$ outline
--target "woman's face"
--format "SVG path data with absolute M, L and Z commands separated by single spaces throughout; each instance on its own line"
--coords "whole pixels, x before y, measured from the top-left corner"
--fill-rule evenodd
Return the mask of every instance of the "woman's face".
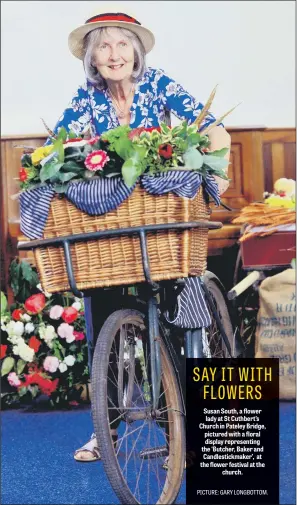
M 134 48 L 129 38 L 123 35 L 119 29 L 115 27 L 110 27 L 103 34 L 99 46 L 94 50 L 93 57 L 93 64 L 97 69 L 105 80 L 120 81 L 131 77 L 134 65 Z

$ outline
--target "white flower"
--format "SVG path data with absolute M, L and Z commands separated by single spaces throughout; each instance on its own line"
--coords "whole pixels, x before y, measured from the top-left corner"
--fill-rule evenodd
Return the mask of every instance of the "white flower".
M 10 321 L 6 326 L 6 331 L 11 338 L 11 336 L 20 337 L 24 332 L 24 326 L 23 322 L 19 321 Z
M 33 323 L 28 322 L 27 324 L 26 322 L 25 328 L 25 332 L 29 334 L 33 332 L 35 328 Z
M 75 337 L 73 333 L 74 329 L 75 328 L 67 323 L 63 323 L 61 324 L 60 324 L 57 331 L 59 336 L 62 338 L 65 338 L 67 343 L 70 343 L 74 341 L 75 339 Z
M 64 372 L 67 371 L 67 367 L 68 368 L 66 364 L 64 363 L 60 363 L 59 365 L 59 369 L 62 374 Z
M 31 321 L 31 317 L 30 315 L 25 313 L 26 314 L 22 314 L 20 317 L 22 321 L 27 322 Z
M 44 324 L 40 324 L 39 327 L 39 332 L 40 338 L 44 340 L 50 349 L 53 345 L 52 341 L 56 338 L 57 338 L 57 333 L 56 335 L 55 328 L 51 325 L 45 326 Z
M 33 360 L 34 354 L 34 350 L 29 347 L 22 338 L 19 338 L 17 344 L 13 346 L 13 353 L 18 356 L 25 361 L 30 362 Z
M 65 357 L 63 363 L 65 363 L 68 367 L 73 366 L 76 360 L 74 356 L 70 355 L 69 355 Z
M 75 302 L 72 304 L 72 308 L 73 307 L 78 311 L 82 310 L 81 303 L 79 302 Z

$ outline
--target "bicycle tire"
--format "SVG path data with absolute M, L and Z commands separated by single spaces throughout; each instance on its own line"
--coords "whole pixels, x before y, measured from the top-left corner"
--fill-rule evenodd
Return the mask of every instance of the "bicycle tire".
M 116 453 L 109 430 L 110 414 L 108 403 L 108 376 L 112 346 L 123 326 L 130 328 L 129 325 L 140 328 L 144 336 L 145 329 L 144 316 L 138 311 L 130 309 L 122 309 L 111 314 L 105 322 L 99 334 L 94 352 L 92 371 L 92 412 L 95 431 L 105 471 L 114 492 L 122 503 L 129 504 L 146 503 L 146 500 L 141 501 L 140 490 L 137 497 L 132 492 L 120 466 L 120 457 Z M 180 394 L 174 370 L 168 353 L 161 337 L 162 388 L 165 402 L 170 401 L 169 418 L 173 422 L 166 428 L 170 433 L 168 439 L 168 450 L 169 468 L 165 471 L 164 484 L 161 494 L 151 503 L 169 504 L 175 501 L 180 489 L 183 478 L 185 459 L 185 431 Z M 150 462 L 148 467 L 150 472 Z
M 203 281 L 211 296 L 223 327 L 231 347 L 232 357 L 236 355 L 235 346 L 235 332 L 224 288 L 219 279 L 211 272 L 207 271 L 203 277 Z M 211 325 L 203 331 L 203 347 L 205 356 L 214 358 L 217 357 L 224 358 L 230 357 L 219 331 L 213 314 L 208 301 L 206 299 L 206 303 L 208 307 L 211 318 Z

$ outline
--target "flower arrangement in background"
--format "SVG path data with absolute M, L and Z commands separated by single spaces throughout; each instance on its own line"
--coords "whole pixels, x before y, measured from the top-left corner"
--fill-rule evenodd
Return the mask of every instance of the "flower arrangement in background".
M 187 121 L 182 121 L 177 127 L 169 128 L 164 122 L 157 128 L 137 128 L 133 129 L 127 125 L 123 125 L 90 139 L 79 137 L 72 131 L 67 132 L 63 126 L 55 135 L 45 124 L 50 136 L 51 144 L 37 148 L 27 148 L 21 159 L 22 164 L 19 175 L 20 186 L 23 191 L 44 184 L 51 184 L 57 193 L 65 192 L 68 182 L 76 180 L 89 180 L 95 177 L 106 177 L 121 176 L 128 187 L 132 186 L 142 174 L 153 175 L 171 170 L 184 170 L 197 171 L 204 177 L 208 175 L 215 175 L 228 180 L 224 170 L 228 165 L 228 161 L 224 158 L 228 151 L 228 148 L 210 152 L 209 147 L 210 143 L 207 133 L 234 109 L 230 110 L 219 119 L 207 127 L 202 132 L 198 131 L 208 113 L 215 94 L 214 89 L 205 106 L 192 125 L 188 125 Z
M 89 380 L 87 349 L 83 302 L 67 294 L 52 296 L 41 291 L 41 286 L 37 285 L 34 294 L 25 299 L 24 303 L 17 302 L 9 309 L 5 295 L 1 292 L 1 376 L 7 379 L 9 385 L 16 391 L 7 394 L 6 403 L 13 403 L 24 397 L 31 399 L 43 394 L 49 397 L 52 406 L 69 405 L 76 405 L 80 399 L 79 387 L 83 389 L 82 384 L 87 384 Z M 31 268 L 27 263 L 27 269 Z

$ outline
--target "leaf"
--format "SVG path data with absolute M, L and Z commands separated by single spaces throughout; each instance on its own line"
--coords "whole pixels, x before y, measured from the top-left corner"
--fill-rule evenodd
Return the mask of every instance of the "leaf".
M 59 130 L 58 134 L 57 135 L 57 139 L 55 139 L 63 142 L 65 142 L 67 138 L 67 130 L 62 126 Z M 55 141 L 54 145 L 56 143 Z
M 59 172 L 60 169 L 63 165 L 63 163 L 58 163 L 55 161 L 51 161 L 43 166 L 40 172 L 40 178 L 41 182 L 44 182 L 52 177 Z
M 1 290 L 1 315 L 5 314 L 7 307 L 7 299 L 4 293 Z
M 199 143 L 201 136 L 200 137 L 199 133 L 192 133 L 188 136 L 188 140 L 189 146 L 197 146 Z
M 14 366 L 15 362 L 14 358 L 10 357 L 6 357 L 3 362 L 2 364 L 1 371 L 1 375 L 2 377 L 6 375 L 11 371 Z
M 147 153 L 147 149 L 145 147 L 135 145 L 133 155 L 127 160 L 126 160 L 122 166 L 122 173 L 124 181 L 128 187 L 132 187 L 137 180 L 140 175 L 144 172 L 145 167 L 143 163 Z
M 68 133 L 68 138 L 70 139 L 77 138 L 77 136 L 71 129 Z
M 63 172 L 68 172 L 70 171 L 78 173 L 85 170 L 85 167 L 80 165 L 74 160 L 71 160 L 67 161 L 63 164 L 62 169 Z
M 77 173 L 75 172 L 69 172 L 65 173 L 63 172 L 59 172 L 59 178 L 60 182 L 64 183 L 67 182 L 75 177 L 77 177 Z
M 35 398 L 39 392 L 39 388 L 38 385 L 30 385 L 28 388 L 28 389 L 31 393 L 33 398 Z M 24 389 L 26 389 L 25 387 Z
M 25 154 L 23 155 L 22 155 L 21 159 L 21 163 L 22 167 L 26 167 L 28 168 L 32 166 L 32 162 L 31 157 L 29 154 Z
M 20 359 L 17 362 L 17 374 L 20 375 L 23 371 L 26 365 L 26 362 L 24 360 Z
M 60 194 L 65 193 L 67 189 L 67 185 L 65 184 L 61 184 L 55 183 L 53 187 L 55 191 L 55 192 Z
M 230 148 L 222 148 L 222 149 L 214 151 L 211 152 L 211 155 L 214 156 L 223 157 L 228 153 L 229 149 Z
M 199 169 L 202 167 L 203 163 L 203 157 L 199 151 L 195 148 L 194 147 L 190 147 L 183 155 L 183 156 L 185 167 L 193 169 Z
M 65 156 L 63 143 L 62 139 L 57 139 L 53 144 L 53 151 L 57 153 L 59 163 L 63 163 L 64 161 Z
M 115 150 L 116 152 L 122 159 L 127 160 L 131 155 L 133 151 L 133 145 L 132 140 L 127 137 L 124 137 L 117 139 L 114 144 Z
M 223 169 L 227 167 L 229 163 L 225 158 L 217 157 L 219 156 L 207 155 L 203 155 L 203 161 L 205 165 L 213 169 Z
M 18 389 L 18 393 L 20 397 L 24 396 L 27 392 L 27 387 L 22 387 Z

